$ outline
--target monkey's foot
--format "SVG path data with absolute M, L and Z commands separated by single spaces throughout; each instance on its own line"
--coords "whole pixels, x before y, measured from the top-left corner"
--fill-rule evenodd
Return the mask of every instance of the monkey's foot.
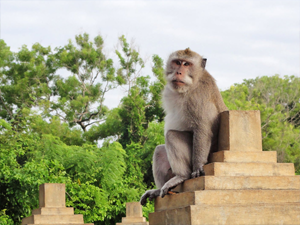
M 160 195 L 160 189 L 152 189 L 154 190 L 149 190 L 145 192 L 142 196 L 140 200 L 140 204 L 143 205 L 145 205 L 147 201 L 148 198 L 150 202 L 151 201 L 155 198 Z

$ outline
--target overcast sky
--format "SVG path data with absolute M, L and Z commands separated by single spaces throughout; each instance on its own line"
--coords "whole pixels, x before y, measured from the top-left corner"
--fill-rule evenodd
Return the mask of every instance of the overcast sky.
M 102 0 L 89 1 L 85 0 L 0 0 L 1 8 L 1 37 L 13 51 L 17 51 L 25 43 L 28 47 L 37 42 L 45 46 L 57 47 L 62 46 L 79 34 L 88 33 L 92 38 L 99 34 L 103 36 L 105 43 L 105 51 L 112 57 L 120 35 L 125 34 L 128 40 L 134 39 L 136 44 L 139 48 L 143 58 L 151 58 L 152 54 L 157 54 L 165 60 L 171 52 L 189 47 L 208 59 L 206 68 L 215 78 L 220 89 L 225 90 L 235 83 L 240 83 L 245 79 L 254 78 L 258 76 L 279 74 L 299 76 L 300 66 L 300 0 L 211 0 L 177 1 L 141 0 L 137 1 L 115 0 L 106 1 Z M 106 96 L 110 106 L 113 107 L 117 105 L 119 96 L 118 91 Z M 151 75 L 151 62 L 149 59 L 148 68 L 143 73 Z

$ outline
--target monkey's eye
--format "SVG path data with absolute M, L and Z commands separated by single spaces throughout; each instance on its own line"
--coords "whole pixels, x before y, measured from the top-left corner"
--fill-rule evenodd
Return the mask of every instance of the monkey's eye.
M 184 62 L 183 66 L 184 65 L 185 66 L 189 66 L 191 64 L 188 62 Z
M 174 62 L 178 65 L 181 65 L 181 62 L 178 60 L 177 60 Z

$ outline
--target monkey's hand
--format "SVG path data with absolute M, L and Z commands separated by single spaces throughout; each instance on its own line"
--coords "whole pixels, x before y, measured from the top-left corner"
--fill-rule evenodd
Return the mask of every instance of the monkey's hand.
M 160 189 L 152 189 L 154 190 L 149 190 L 145 192 L 142 196 L 140 200 L 140 203 L 141 205 L 145 205 L 147 201 L 148 197 L 150 202 L 152 200 L 155 198 L 160 195 Z
M 193 171 L 195 172 L 192 172 L 191 177 L 191 178 L 195 178 L 200 176 L 204 176 L 205 174 L 203 167 L 204 166 L 200 166 L 200 168 Z
M 168 187 L 162 187 L 160 193 L 160 197 L 162 198 L 168 193 L 169 189 Z

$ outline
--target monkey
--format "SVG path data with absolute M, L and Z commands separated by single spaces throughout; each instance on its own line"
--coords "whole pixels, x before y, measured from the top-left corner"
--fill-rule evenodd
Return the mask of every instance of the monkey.
M 165 124 L 164 128 L 165 144 L 156 147 L 153 156 L 153 166 L 152 166 L 155 184 L 158 189 L 147 190 L 142 196 L 140 202 L 142 205 L 146 204 L 147 199 L 151 200 L 159 196 L 163 198 L 174 187 L 188 179 L 194 178 L 205 175 L 203 167 L 207 163 L 213 152 L 216 152 L 218 148 L 218 138 L 220 113 L 228 110 L 223 100 L 214 78 L 208 72 L 205 68 L 206 63 L 206 59 L 201 57 L 198 53 L 194 52 L 188 49 L 175 51 L 169 57 L 166 64 L 165 77 L 167 82 L 162 93 L 162 100 L 165 113 Z

